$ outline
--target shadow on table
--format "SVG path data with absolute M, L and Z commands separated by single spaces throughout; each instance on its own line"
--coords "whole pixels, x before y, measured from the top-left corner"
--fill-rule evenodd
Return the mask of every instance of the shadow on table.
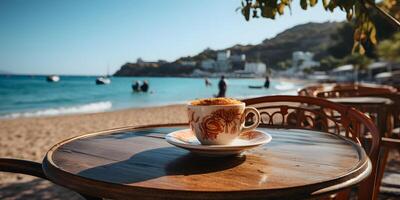
M 164 147 L 141 152 L 138 153 L 126 160 L 105 165 L 102 165 L 79 172 L 78 174 L 85 177 L 109 182 L 125 184 L 134 183 L 169 175 L 184 175 L 203 174 L 220 171 L 232 168 L 239 165 L 245 161 L 246 155 L 216 158 L 208 157 L 202 157 L 174 147 Z

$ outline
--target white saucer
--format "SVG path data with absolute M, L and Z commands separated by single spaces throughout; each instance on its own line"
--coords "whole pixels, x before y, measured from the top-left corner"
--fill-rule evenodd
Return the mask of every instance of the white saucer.
M 241 152 L 267 143 L 271 141 L 272 137 L 267 133 L 258 130 L 254 130 L 242 133 L 240 136 L 231 143 L 226 145 L 202 145 L 196 137 L 191 129 L 185 129 L 176 131 L 167 134 L 165 138 L 167 142 L 173 145 L 190 151 L 194 153 L 203 155 L 208 156 L 222 156 L 235 155 L 241 153 Z

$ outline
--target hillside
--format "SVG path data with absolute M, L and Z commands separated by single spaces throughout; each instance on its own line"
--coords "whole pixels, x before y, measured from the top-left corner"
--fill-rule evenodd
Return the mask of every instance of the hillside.
M 326 22 L 324 23 L 309 23 L 295 26 L 280 33 L 274 38 L 265 40 L 260 44 L 249 47 L 234 47 L 230 48 L 233 53 L 240 52 L 246 54 L 247 60 L 259 60 L 273 67 L 275 65 L 280 61 L 284 61 L 291 58 L 293 51 L 309 51 L 315 53 L 317 58 L 327 53 L 326 50 L 329 44 L 332 42 L 331 35 L 336 33 L 341 24 L 336 22 Z
M 323 23 L 309 23 L 295 26 L 280 33 L 273 38 L 269 39 L 265 39 L 262 43 L 255 45 L 236 45 L 223 50 L 231 50 L 231 54 L 246 54 L 246 61 L 262 61 L 272 68 L 276 67 L 277 63 L 291 59 L 292 52 L 297 51 L 309 51 L 316 54 L 316 59 L 323 57 L 327 54 L 327 48 L 332 42 L 331 35 L 336 34 L 338 29 L 342 23 L 334 22 L 327 22 Z M 189 73 L 197 67 L 186 67 L 179 64 L 183 61 L 194 61 L 198 63 L 207 58 L 215 59 L 217 50 L 207 49 L 202 52 L 194 56 L 182 57 L 171 63 L 158 63 L 148 66 L 136 63 L 127 63 L 122 66 L 120 70 L 116 72 L 115 76 L 137 76 L 141 75 L 152 76 L 178 76 L 191 74 Z

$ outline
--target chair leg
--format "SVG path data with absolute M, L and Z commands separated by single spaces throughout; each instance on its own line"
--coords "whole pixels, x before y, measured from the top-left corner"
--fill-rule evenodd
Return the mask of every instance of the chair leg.
M 381 149 L 381 155 L 380 159 L 378 163 L 379 167 L 378 168 L 379 170 L 377 174 L 376 186 L 379 193 L 379 189 L 381 185 L 384 173 L 388 159 L 389 150 L 387 148 L 383 147 Z

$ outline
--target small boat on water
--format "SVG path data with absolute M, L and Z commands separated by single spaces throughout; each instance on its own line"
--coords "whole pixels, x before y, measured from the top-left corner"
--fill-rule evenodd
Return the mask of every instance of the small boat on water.
M 51 75 L 46 77 L 47 82 L 56 82 L 60 81 L 60 77 L 56 75 Z
M 101 85 L 110 84 L 111 83 L 111 79 L 105 76 L 101 77 L 99 77 L 96 79 L 96 83 L 97 85 Z
M 252 89 L 261 89 L 265 87 L 263 86 L 255 86 L 249 85 L 248 87 Z

